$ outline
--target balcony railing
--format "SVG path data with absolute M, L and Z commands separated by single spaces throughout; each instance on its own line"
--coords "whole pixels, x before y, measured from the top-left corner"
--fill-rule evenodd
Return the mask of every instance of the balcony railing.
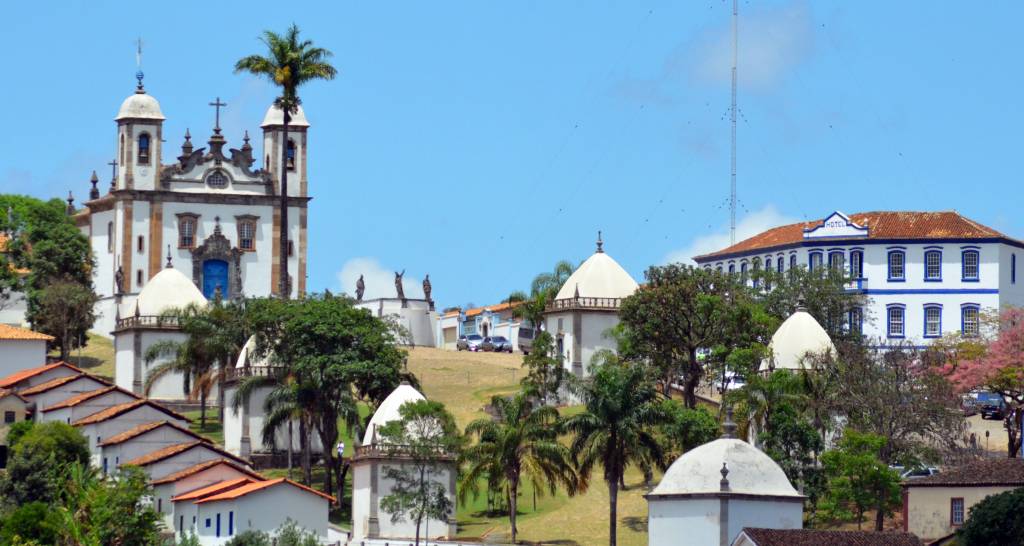
M 355 457 L 359 458 L 364 457 L 409 457 L 411 450 L 409 446 L 397 445 L 382 443 L 369 444 L 355 447 Z M 423 452 L 432 458 L 440 459 L 444 460 L 456 458 L 454 454 L 442 448 Z
M 151 315 L 145 316 L 133 316 L 122 318 L 117 320 L 116 325 L 117 330 L 132 328 L 163 329 L 178 329 L 178 321 L 176 317 L 171 316 Z
M 230 368 L 225 371 L 225 381 L 231 381 L 252 377 L 274 377 L 283 373 L 286 368 L 277 366 L 251 366 L 240 368 Z
M 845 290 L 850 291 L 863 291 L 868 289 L 868 279 L 864 278 L 857 279 L 852 279 L 846 282 L 844 285 Z
M 616 310 L 621 306 L 622 298 L 575 297 L 555 300 L 546 306 L 546 311 L 575 310 L 579 309 L 588 310 Z

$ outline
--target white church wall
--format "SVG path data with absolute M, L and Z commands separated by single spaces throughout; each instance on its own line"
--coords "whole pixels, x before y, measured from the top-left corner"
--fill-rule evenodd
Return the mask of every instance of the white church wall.
M 1024 250 L 1001 243 L 999 251 L 1000 255 L 999 260 L 1002 265 L 999 271 L 999 285 L 1000 307 L 1009 305 L 1014 306 L 1024 306 Z
M 782 502 L 770 500 L 753 500 L 732 498 L 729 502 L 729 515 L 728 538 L 730 542 L 736 538 L 744 527 L 783 529 L 802 529 L 803 508 L 802 501 L 794 502 Z
M 91 236 L 91 246 L 96 263 L 93 279 L 95 291 L 101 298 L 113 296 L 115 291 L 114 280 L 114 273 L 116 269 L 115 258 L 116 240 L 112 242 L 107 225 L 114 221 L 114 210 L 107 210 L 91 214 L 89 229 L 83 230 L 87 236 Z M 99 330 L 102 334 L 105 330 Z
M 388 462 L 382 462 L 379 467 L 378 482 L 378 511 L 380 536 L 390 538 L 411 538 L 416 536 L 416 524 L 407 518 L 403 521 L 392 523 L 390 513 L 386 512 L 379 504 L 381 500 L 391 494 L 393 487 L 393 483 L 385 477 L 386 467 L 401 467 L 409 466 L 398 463 Z M 448 522 L 431 518 L 424 521 L 421 527 L 421 537 L 430 539 L 447 537 L 448 533 Z M 450 476 L 450 470 L 446 468 L 432 478 L 433 483 L 438 483 L 449 490 Z M 449 491 L 450 500 L 454 501 L 454 491 Z
M 124 331 L 114 335 L 115 365 L 115 384 L 119 387 L 133 392 L 134 368 L 134 351 L 133 347 L 134 343 L 133 338 L 134 334 L 130 331 Z
M 582 318 L 581 343 L 584 375 L 589 375 L 589 371 L 594 355 L 605 349 L 616 351 L 617 347 L 613 338 L 606 336 L 607 331 L 617 325 L 619 321 L 618 315 L 613 313 L 604 313 L 584 312 Z
M 368 522 L 371 494 L 371 468 L 369 464 L 357 464 L 352 467 L 353 480 L 352 485 L 352 524 L 353 538 L 365 538 L 369 532 Z
M 650 546 L 706 546 L 719 544 L 719 517 L 720 501 L 716 497 L 707 499 L 667 500 L 648 500 L 648 525 Z
M 156 166 L 160 160 L 158 153 L 161 145 L 159 137 L 160 133 L 158 123 L 132 123 L 131 154 L 133 162 L 133 180 L 134 188 L 140 190 L 151 190 L 156 189 Z M 148 164 L 138 164 L 139 155 L 138 136 L 145 132 L 150 136 L 150 159 Z
M 151 363 L 146 363 L 144 356 L 151 346 L 162 341 L 186 342 L 187 338 L 186 334 L 174 331 L 151 331 L 146 330 L 136 333 L 142 337 L 140 358 L 142 358 L 142 379 L 143 391 L 145 391 L 145 384 L 150 371 L 169 359 L 165 357 L 155 360 Z M 183 389 L 184 377 L 181 372 L 171 372 L 158 379 L 153 385 L 149 392 L 148 397 L 157 400 L 185 400 L 187 396 Z
M 132 239 L 129 243 L 132 256 L 132 271 L 124 271 L 126 278 L 130 277 L 132 290 L 138 292 L 143 289 L 149 278 L 149 234 L 150 204 L 145 201 L 134 201 L 132 215 Z M 139 237 L 143 238 L 142 252 L 139 251 Z M 142 283 L 139 282 L 138 271 L 141 271 Z
M 249 408 L 250 450 L 255 453 L 268 453 L 275 450 L 280 451 L 286 450 L 288 445 L 288 426 L 282 426 L 275 433 L 275 441 L 273 445 L 263 443 L 264 403 L 269 392 L 270 388 L 258 388 L 250 396 Z M 240 456 L 241 450 L 241 441 L 243 430 L 243 412 L 240 408 L 237 412 L 230 406 L 237 388 L 232 385 L 225 389 L 226 405 L 223 431 L 224 435 L 224 449 L 230 453 Z M 299 425 L 297 421 L 292 422 L 292 446 L 293 452 L 298 453 L 301 448 L 301 439 L 299 433 Z M 311 438 L 312 453 L 322 453 L 322 446 L 318 435 L 314 433 Z

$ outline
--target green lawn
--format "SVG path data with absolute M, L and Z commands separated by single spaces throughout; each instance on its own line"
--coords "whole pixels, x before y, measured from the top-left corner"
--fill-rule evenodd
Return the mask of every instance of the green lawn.
M 90 332 L 88 336 L 86 346 L 80 350 L 73 351 L 69 358 L 68 362 L 88 372 L 110 380 L 114 379 L 115 366 L 114 349 L 112 340 Z M 50 353 L 55 357 L 60 353 Z

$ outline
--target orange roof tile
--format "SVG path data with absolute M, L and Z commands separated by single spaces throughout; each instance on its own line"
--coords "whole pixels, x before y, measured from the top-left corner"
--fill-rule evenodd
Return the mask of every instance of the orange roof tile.
M 182 470 L 151 482 L 153 486 L 177 481 L 222 464 L 230 467 L 251 477 L 255 480 L 265 480 L 263 476 L 237 463 L 228 459 L 219 459 L 204 462 Z
M 196 504 L 235 499 L 260 490 L 281 484 L 287 484 L 324 498 L 331 502 L 334 502 L 334 497 L 292 481 L 285 478 L 276 479 L 257 482 L 228 490 L 228 491 L 205 498 L 196 502 Z
M 849 215 L 849 219 L 857 224 L 868 228 L 867 240 L 876 239 L 944 239 L 948 238 L 963 239 L 1008 238 L 1002 233 L 967 218 L 954 211 L 930 212 L 896 211 L 875 211 Z M 698 261 L 755 251 L 800 244 L 805 240 L 803 231 L 821 225 L 824 219 L 785 225 L 773 228 L 718 251 L 694 257 Z M 850 238 L 857 240 L 866 238 Z
M 110 437 L 102 441 L 99 445 L 102 446 L 114 445 L 122 443 L 145 433 L 165 426 L 170 427 L 185 433 L 190 436 L 198 440 L 208 443 L 213 443 L 208 439 L 184 427 L 182 427 L 170 421 L 158 421 L 156 422 L 146 423 Z
M 56 338 L 52 336 L 27 329 L 4 324 L 0 324 L 0 340 L 20 340 L 43 341 L 52 341 Z
M 73 423 L 74 426 L 78 426 L 105 421 L 144 405 L 148 405 L 174 418 L 189 422 L 188 418 L 155 402 L 145 399 L 139 399 L 134 401 L 110 407 L 105 410 L 90 415 Z
M 191 500 L 218 494 L 240 487 L 257 482 L 249 477 L 243 477 L 219 482 L 182 494 L 172 497 L 171 500 L 176 502 L 179 501 Z
M 521 305 L 524 302 L 514 302 L 510 303 L 506 302 L 500 304 L 470 309 L 465 312 L 466 317 L 478 315 L 484 312 L 484 311 L 499 312 L 507 310 Z
M 18 398 L 23 402 L 27 402 L 29 401 L 19 393 L 15 391 L 8 389 L 0 389 L 0 399 L 7 397 L 12 395 Z
M 21 394 L 28 396 L 39 394 L 81 379 L 89 379 L 94 380 L 104 385 L 112 385 L 109 381 L 103 379 L 86 373 L 80 373 L 75 375 L 59 377 L 29 388 L 20 390 Z
M 85 373 L 76 367 L 64 362 L 56 362 L 50 364 L 17 372 L 0 379 L 0 388 L 6 388 L 11 387 L 24 380 L 59 367 L 66 367 L 78 373 Z
M 46 412 L 69 407 L 73 407 L 81 403 L 91 399 L 111 392 L 118 391 L 131 395 L 133 397 L 138 398 L 138 396 L 123 390 L 115 386 L 106 386 L 95 390 L 84 392 L 68 398 L 41 410 Z
M 198 440 L 196 441 L 172 445 L 167 447 L 147 454 L 124 463 L 125 465 L 144 466 L 161 461 L 173 456 L 190 450 L 197 447 L 202 447 L 211 450 L 220 455 L 240 463 L 246 464 L 245 460 L 219 448 L 205 440 Z

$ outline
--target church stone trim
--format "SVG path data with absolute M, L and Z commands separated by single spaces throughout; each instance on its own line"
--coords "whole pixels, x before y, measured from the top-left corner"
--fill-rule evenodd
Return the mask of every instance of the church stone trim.
M 162 203 L 154 203 L 150 207 L 149 260 L 148 267 L 150 279 L 154 276 L 161 270 L 161 249 L 163 246 L 162 234 L 163 218 L 163 207 Z
M 123 292 L 131 292 L 131 277 L 130 272 L 133 271 L 132 262 L 132 247 L 134 218 L 132 201 L 128 201 L 123 204 L 122 224 L 121 257 L 122 262 L 121 266 L 125 274 Z
M 177 192 L 162 190 L 118 190 L 112 194 L 117 201 L 136 201 L 195 204 L 214 204 L 279 206 L 280 196 L 224 193 L 205 193 L 201 194 Z M 288 199 L 288 206 L 299 208 L 307 207 L 311 197 L 291 196 Z
M 203 286 L 203 266 L 205 261 L 213 259 L 225 261 L 228 265 L 228 274 L 229 282 L 228 293 L 233 298 L 241 297 L 243 292 L 241 270 L 241 257 L 244 252 L 237 248 L 232 248 L 230 241 L 224 236 L 218 223 L 213 233 L 200 245 L 192 250 L 193 282 L 201 291 Z

